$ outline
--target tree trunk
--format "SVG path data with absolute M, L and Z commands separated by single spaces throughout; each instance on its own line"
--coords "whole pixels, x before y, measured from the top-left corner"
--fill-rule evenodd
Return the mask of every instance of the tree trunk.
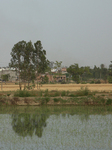
M 24 81 L 24 91 L 26 88 L 26 81 Z
M 21 91 L 21 84 L 19 80 L 19 87 Z

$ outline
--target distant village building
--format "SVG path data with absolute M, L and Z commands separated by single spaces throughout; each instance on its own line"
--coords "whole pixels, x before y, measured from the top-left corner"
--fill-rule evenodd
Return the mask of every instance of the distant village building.
M 17 81 L 18 78 L 17 75 L 16 71 L 13 69 L 11 69 L 7 67 L 2 67 L 4 68 L 0 68 L 0 80 L 2 80 L 2 75 L 4 75 L 8 74 L 9 76 L 8 80 L 12 82 Z
M 66 83 L 66 75 L 57 75 L 53 74 L 55 75 L 47 74 L 43 74 L 37 77 L 39 82 L 43 81 L 42 80 L 41 76 L 42 77 L 44 77 L 46 75 L 48 78 L 49 83 L 52 82 L 60 82 L 65 81 Z
M 54 69 L 51 69 L 52 74 L 53 73 L 56 73 L 58 70 L 53 68 Z
M 66 72 L 67 70 L 67 68 L 61 68 L 62 73 L 63 72 Z
M 68 73 L 67 72 L 67 68 L 61 68 L 61 70 L 62 74 Z

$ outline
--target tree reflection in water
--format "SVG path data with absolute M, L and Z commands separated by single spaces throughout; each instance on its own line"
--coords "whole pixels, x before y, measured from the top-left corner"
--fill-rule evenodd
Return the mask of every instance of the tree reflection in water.
M 29 136 L 33 136 L 33 133 L 39 137 L 42 137 L 43 128 L 47 126 L 46 121 L 48 117 L 48 115 L 43 114 L 37 115 L 39 114 L 29 114 L 24 113 L 20 114 L 13 114 L 12 117 L 12 127 L 15 132 L 20 136 L 24 136 L 22 137 Z

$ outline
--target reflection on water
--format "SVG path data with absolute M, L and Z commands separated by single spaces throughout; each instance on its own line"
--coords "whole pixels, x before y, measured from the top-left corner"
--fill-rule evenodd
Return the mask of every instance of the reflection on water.
M 44 109 L 40 112 L 36 110 L 36 111 L 32 113 L 28 111 L 16 113 L 14 113 L 15 111 L 11 114 L 0 114 L 0 149 L 7 150 L 14 150 L 18 149 L 23 150 L 21 149 L 30 150 L 75 150 L 112 150 L 112 113 L 111 108 L 101 108 L 92 107 L 88 109 L 86 107 L 82 109 L 82 107 L 70 107 L 70 109 L 63 107 L 62 111 L 60 108 L 56 110 L 56 108 L 52 109 L 52 111 Z
M 12 117 L 12 127 L 15 132 L 16 133 L 20 136 L 24 136 L 23 137 L 30 135 L 28 136 L 32 136 L 34 132 L 38 137 L 42 137 L 43 127 L 46 127 L 46 119 L 48 118 L 47 115 L 43 114 L 38 115 L 36 114 L 29 114 L 23 113 L 21 114 L 13 114 Z

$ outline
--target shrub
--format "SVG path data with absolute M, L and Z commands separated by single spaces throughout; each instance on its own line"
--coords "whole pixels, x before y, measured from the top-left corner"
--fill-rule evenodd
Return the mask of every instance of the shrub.
M 60 98 L 54 98 L 54 100 L 53 98 L 54 102 L 59 102 L 60 100 Z
M 84 81 L 82 82 L 80 83 L 82 84 L 88 84 Z
M 93 79 L 90 83 L 90 84 L 94 84 L 95 83 Z
M 47 104 L 50 100 L 50 99 L 51 98 L 47 97 L 45 99 Z
M 101 101 L 104 105 L 105 102 L 105 99 L 103 98 L 102 97 Z
M 112 99 L 108 99 L 106 103 L 106 105 L 111 105 L 112 103 Z
M 61 96 L 66 96 L 66 92 L 64 91 L 62 91 L 61 94 Z
M 67 83 L 63 80 L 62 82 L 61 80 L 61 84 L 65 84 Z
M 100 84 L 101 83 L 99 79 L 98 81 L 95 82 L 95 84 Z
M 108 82 L 111 83 L 112 83 L 112 76 L 109 76 L 108 78 Z
M 67 96 L 69 95 L 70 91 L 68 91 L 66 92 Z
M 48 96 L 49 94 L 48 89 L 46 89 L 44 93 L 44 96 Z
M 15 98 L 16 96 L 19 97 L 30 97 L 31 96 L 31 92 L 30 91 L 22 90 L 24 91 L 20 90 L 18 92 L 17 90 L 14 94 Z
M 42 96 L 43 92 L 42 90 L 39 90 L 38 93 L 39 96 Z
M 57 90 L 54 94 L 54 96 L 60 96 L 60 92 L 58 91 Z
M 90 92 L 86 86 L 85 90 L 84 88 L 79 89 L 81 90 L 76 91 L 76 95 L 79 96 L 85 96 L 89 95 Z
M 69 97 L 75 97 L 75 95 L 74 94 L 70 94 Z

